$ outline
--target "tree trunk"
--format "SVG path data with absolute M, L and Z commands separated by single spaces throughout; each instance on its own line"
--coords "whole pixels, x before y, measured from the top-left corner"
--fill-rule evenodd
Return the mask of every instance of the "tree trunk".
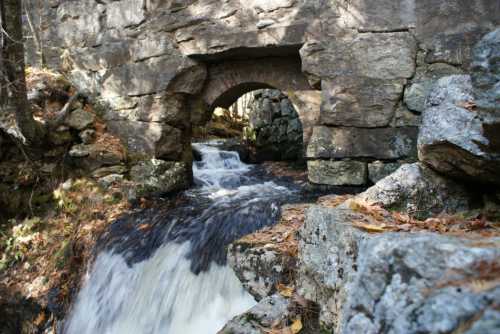
M 2 29 L 0 32 L 0 121 L 12 123 L 8 126 L 16 127 L 20 130 L 24 143 L 28 145 L 36 145 L 42 142 L 44 131 L 40 124 L 34 120 L 30 106 L 27 99 L 27 94 L 25 73 L 24 50 L 22 26 L 22 4 L 21 0 L 0 0 L 0 26 Z

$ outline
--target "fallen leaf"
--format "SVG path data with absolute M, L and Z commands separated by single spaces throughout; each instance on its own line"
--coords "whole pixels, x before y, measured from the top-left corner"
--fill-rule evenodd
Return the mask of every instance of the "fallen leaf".
M 377 233 L 388 231 L 385 225 L 377 225 L 356 221 L 351 223 L 356 227 L 364 230 L 368 232 Z
M 294 290 L 294 288 L 290 286 L 287 286 L 281 283 L 278 283 L 277 285 L 277 289 L 280 294 L 284 297 L 288 298 L 292 297 Z
M 300 318 L 296 318 L 298 319 L 295 319 L 290 327 L 291 330 L 293 334 L 297 334 L 298 333 L 302 330 L 303 326 L 301 321 Z

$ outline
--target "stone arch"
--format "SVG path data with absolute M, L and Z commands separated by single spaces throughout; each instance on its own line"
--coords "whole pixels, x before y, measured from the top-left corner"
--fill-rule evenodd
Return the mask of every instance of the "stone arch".
M 321 99 L 320 92 L 311 87 L 301 68 L 301 60 L 298 54 L 296 56 L 255 58 L 250 59 L 228 60 L 218 63 L 208 63 L 207 78 L 199 99 L 206 117 L 191 117 L 191 119 L 208 119 L 211 114 L 216 107 L 228 108 L 241 96 L 253 90 L 267 88 L 280 90 L 288 96 L 297 111 L 302 124 L 304 135 L 304 146 L 308 143 L 314 126 L 318 125 Z M 192 114 L 195 108 L 191 107 Z

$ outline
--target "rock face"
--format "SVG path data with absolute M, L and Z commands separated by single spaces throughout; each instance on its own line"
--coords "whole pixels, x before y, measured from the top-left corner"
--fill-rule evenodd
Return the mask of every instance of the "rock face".
M 222 3 L 210 0 L 148 1 L 80 1 L 58 0 L 26 7 L 41 8 L 43 22 L 40 37 L 49 66 L 63 68 L 81 90 L 89 93 L 103 104 L 103 116 L 111 129 L 123 139 L 132 155 L 190 163 L 190 130 L 192 125 L 204 121 L 216 106 L 228 108 L 240 95 L 256 89 L 275 88 L 288 94 L 302 119 L 305 144 L 313 137 L 307 150 L 310 161 L 328 159 L 369 162 L 380 160 L 393 163 L 414 153 L 419 114 L 423 112 L 425 96 L 435 81 L 446 75 L 463 73 L 472 67 L 478 69 L 484 65 L 490 79 L 497 75 L 495 57 L 486 62 L 480 60 L 495 52 L 496 35 L 492 34 L 478 48 L 474 62 L 468 54 L 481 37 L 500 24 L 500 4 L 494 0 L 460 0 L 448 5 L 438 0 L 317 1 L 307 0 L 242 1 L 229 0 Z M 494 106 L 496 87 L 491 79 L 475 81 L 486 93 L 479 98 Z M 488 125 L 485 136 L 492 144 L 496 127 Z M 313 107 L 302 107 L 312 97 Z M 39 14 L 32 12 L 35 22 Z
M 476 98 L 476 103 L 480 109 L 495 112 L 500 112 L 500 73 L 498 60 L 500 56 L 500 27 L 494 31 L 486 35 L 475 47 L 473 51 L 472 77 L 474 88 L 474 94 Z
M 238 277 L 247 291 L 255 297 L 259 301 L 266 297 L 276 293 L 276 287 L 278 283 L 283 284 L 289 284 L 294 277 L 295 263 L 295 258 L 291 256 L 277 252 L 276 250 L 266 248 L 265 246 L 261 247 L 251 247 L 240 242 L 237 242 L 229 247 L 228 252 L 228 263 L 235 272 Z
M 478 243 L 474 240 L 428 233 L 396 233 L 370 234 L 357 229 L 348 223 L 356 218 L 356 214 L 344 208 L 332 209 L 313 207 L 308 211 L 306 223 L 300 232 L 300 251 L 299 292 L 306 298 L 316 302 L 321 306 L 320 319 L 324 330 L 340 333 L 450 333 L 466 326 L 468 333 L 494 333 L 498 328 L 498 321 L 500 314 L 496 308 L 500 300 L 500 289 L 497 282 L 489 273 L 497 270 L 500 253 L 499 240 L 494 238 Z M 484 282 L 479 286 L 473 282 Z
M 253 93 L 251 98 L 247 105 L 249 116 L 249 127 L 245 129 L 245 134 L 248 140 L 252 142 L 255 147 L 256 161 L 274 160 L 299 160 L 303 158 L 303 131 L 301 122 L 299 116 L 288 98 L 282 92 L 275 90 L 260 90 Z
M 451 76 L 440 79 L 429 94 L 426 102 L 427 108 L 423 114 L 423 119 L 418 139 L 419 159 L 441 173 L 464 180 L 477 181 L 487 184 L 492 182 L 500 185 L 500 155 L 489 147 L 491 138 L 486 138 L 485 134 L 488 126 L 500 121 L 500 115 L 481 110 L 473 110 L 466 105 L 474 102 L 474 92 L 470 76 L 466 75 Z
M 472 198 L 463 186 L 441 176 L 421 163 L 415 163 L 413 164 L 404 164 L 393 173 L 381 180 L 362 194 L 358 195 L 358 198 L 369 203 L 378 204 L 388 209 L 406 212 L 420 218 L 424 218 L 442 213 L 454 213 L 470 209 L 472 204 Z

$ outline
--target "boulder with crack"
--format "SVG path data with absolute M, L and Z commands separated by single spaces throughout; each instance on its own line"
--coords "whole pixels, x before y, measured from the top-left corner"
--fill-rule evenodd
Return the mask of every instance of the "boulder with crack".
M 332 209 L 313 207 L 307 211 L 306 222 L 300 232 L 300 239 L 298 292 L 306 298 L 320 305 L 320 320 L 324 330 L 336 333 L 401 333 L 409 334 L 462 332 L 467 333 L 495 333 L 500 322 L 500 283 L 498 279 L 500 267 L 500 241 L 498 237 L 486 238 L 466 236 L 450 236 L 433 233 L 391 233 L 373 234 L 354 227 L 350 222 L 359 218 L 360 214 L 343 207 Z

